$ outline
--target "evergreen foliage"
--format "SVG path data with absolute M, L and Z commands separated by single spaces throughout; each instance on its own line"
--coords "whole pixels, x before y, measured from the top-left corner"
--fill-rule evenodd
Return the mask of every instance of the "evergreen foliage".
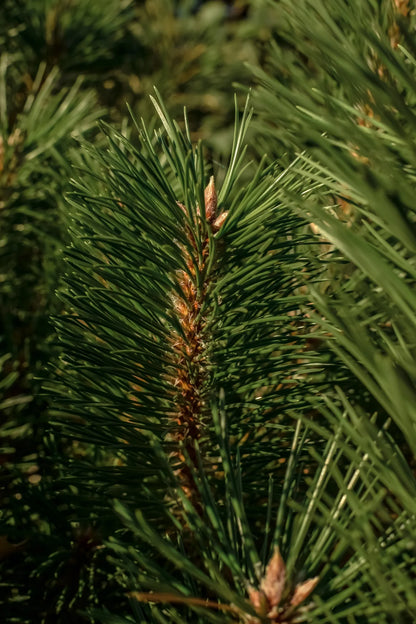
M 20 543 L 38 523 L 43 503 L 30 504 L 31 492 L 41 478 L 41 465 L 44 458 L 43 439 L 46 415 L 46 402 L 42 395 L 40 378 L 45 368 L 56 356 L 51 339 L 51 327 L 47 315 L 56 308 L 54 295 L 59 264 L 59 250 L 62 243 L 61 218 L 65 210 L 63 194 L 64 180 L 69 174 L 69 165 L 61 157 L 71 143 L 71 138 L 88 129 L 96 119 L 93 92 L 82 92 L 79 80 L 70 89 L 57 87 L 59 79 L 57 70 L 48 73 L 42 63 L 33 79 L 26 75 L 30 88 L 29 94 L 19 80 L 18 61 L 4 54 L 1 58 L 1 86 L 2 99 L 0 107 L 1 131 L 0 167 L 2 198 L 0 215 L 1 231 L 0 261 L 1 265 L 1 367 L 0 396 L 2 447 L 1 451 L 2 477 L 2 557 L 13 551 L 6 540 L 6 534 L 12 543 Z
M 374 563 L 376 585 L 385 598 L 386 621 L 414 621 L 414 585 L 412 577 L 415 563 L 414 469 L 415 377 L 415 273 L 414 152 L 411 138 L 415 130 L 414 107 L 415 70 L 413 41 L 414 15 L 408 2 L 365 4 L 357 2 L 339 2 L 332 12 L 322 4 L 305 1 L 297 4 L 296 10 L 286 2 L 278 3 L 286 23 L 279 35 L 297 59 L 297 70 L 288 81 L 275 79 L 284 57 L 276 45 L 270 56 L 271 69 L 266 73 L 258 72 L 262 86 L 259 90 L 257 103 L 263 120 L 259 125 L 280 143 L 288 143 L 300 159 L 298 202 L 302 198 L 302 214 L 308 214 L 318 235 L 348 261 L 345 270 L 330 280 L 326 294 L 312 288 L 310 292 L 317 309 L 316 321 L 331 336 L 330 345 L 356 378 L 366 386 L 368 394 L 359 401 L 352 383 L 349 396 L 338 390 L 341 406 L 337 407 L 331 397 L 326 398 L 327 408 L 323 413 L 328 422 L 342 423 L 343 435 L 349 436 L 359 452 L 377 462 L 377 474 L 395 505 L 390 517 L 395 520 L 390 530 L 397 542 L 391 564 L 385 549 L 387 542 L 378 536 L 380 550 Z M 314 89 L 307 84 L 311 66 L 314 70 Z M 320 187 L 319 195 L 311 189 L 311 183 Z M 276 131 L 276 118 L 285 127 Z M 399 569 L 406 569 L 404 579 Z
M 212 3 L 203 10 L 173 3 L 72 0 L 58 0 L 25 2 L 4 0 L 0 9 L 1 75 L 1 231 L 1 369 L 0 390 L 1 420 L 2 510 L 0 537 L 0 557 L 3 561 L 1 590 L 2 620 L 34 621 L 79 618 L 74 614 L 57 613 L 56 585 L 46 582 L 50 592 L 43 594 L 49 567 L 43 565 L 50 555 L 68 565 L 67 580 L 80 561 L 73 553 L 77 539 L 65 513 L 56 501 L 49 469 L 63 462 L 63 456 L 78 453 L 65 439 L 57 442 L 44 433 L 48 417 L 48 402 L 41 392 L 41 379 L 48 376 L 56 356 L 49 317 L 61 307 L 55 296 L 62 246 L 66 239 L 66 214 L 69 208 L 64 198 L 70 174 L 70 162 L 79 159 L 72 140 L 88 130 L 90 139 L 95 139 L 89 130 L 96 118 L 101 116 L 125 127 L 125 99 L 146 114 L 143 97 L 148 86 L 159 81 L 173 103 L 173 93 L 204 88 L 210 103 L 210 117 L 206 117 L 206 103 L 192 121 L 193 131 L 201 132 L 201 124 L 214 122 L 218 148 L 225 149 L 220 130 L 229 121 L 233 98 L 221 96 L 221 89 L 230 90 L 231 79 L 250 75 L 247 69 L 236 74 L 237 59 L 256 61 L 255 39 L 264 39 L 270 24 L 260 5 L 252 11 L 259 17 L 242 24 L 239 11 L 229 11 L 219 3 Z M 222 33 L 222 46 L 207 45 L 215 33 Z M 208 80 L 216 85 L 210 100 Z M 233 68 L 223 61 L 225 57 L 233 61 Z M 178 97 L 178 105 L 181 110 L 184 102 Z M 206 78 L 198 84 L 200 73 Z M 165 53 L 170 48 L 176 55 Z
M 305 295 L 295 293 L 301 282 L 297 277 L 307 265 L 302 249 L 306 241 L 298 218 L 290 214 L 281 199 L 293 176 L 291 169 L 276 174 L 275 167 L 258 166 L 247 185 L 240 183 L 245 164 L 242 143 L 248 120 L 248 112 L 236 126 L 233 151 L 218 197 L 211 169 L 205 163 L 201 145 L 194 149 L 190 140 L 167 115 L 160 100 L 155 103 L 164 128 L 152 138 L 142 126 L 137 150 L 121 136 L 107 130 L 109 148 L 87 155 L 92 176 L 82 176 L 71 196 L 71 246 L 68 252 L 64 297 L 67 313 L 57 322 L 64 356 L 59 379 L 63 379 L 61 409 L 55 412 L 65 435 L 96 446 L 96 454 L 74 462 L 66 471 L 63 482 L 73 484 L 75 498 L 89 499 L 88 517 L 97 516 L 106 549 L 120 548 L 119 544 L 106 543 L 116 530 L 113 498 L 121 496 L 124 506 L 115 505 L 134 533 L 125 505 L 141 507 L 152 547 L 156 535 L 169 535 L 169 542 L 180 540 L 192 567 L 176 589 L 199 596 L 201 581 L 215 596 L 245 604 L 219 582 L 222 574 L 235 575 L 241 593 L 241 583 L 254 583 L 263 560 L 269 556 L 271 535 L 264 540 L 264 519 L 276 513 L 278 501 L 268 497 L 270 472 L 282 472 L 282 481 L 275 484 L 275 496 L 283 490 L 283 471 L 278 468 L 289 460 L 293 427 L 286 416 L 291 408 L 301 410 L 315 387 L 307 372 L 313 369 L 312 358 L 301 360 L 308 338 L 299 309 Z M 205 558 L 206 531 L 212 531 L 212 568 Z M 171 550 L 170 562 L 181 567 L 185 555 Z M 159 555 L 153 554 L 150 576 L 141 582 L 149 587 Z M 217 547 L 213 531 L 216 526 L 222 535 Z M 299 460 L 307 461 L 307 453 L 298 448 Z M 136 589 L 123 575 L 126 591 Z M 251 502 L 244 512 L 244 498 Z M 167 588 L 167 579 L 157 582 Z M 103 491 L 108 497 L 104 508 Z
M 31 18 L 24 29 L 19 23 L 24 4 L 5 2 L 10 22 L 2 35 L 15 56 L 2 58 L 2 206 L 0 216 L 4 221 L 2 311 L 6 328 L 2 405 L 6 415 L 4 527 L 1 539 L 3 620 L 20 623 L 180 623 L 231 622 L 235 624 L 410 624 L 416 620 L 415 338 L 414 97 L 415 85 L 414 12 L 405 0 L 362 3 L 356 0 L 250 3 L 241 22 L 230 13 L 215 38 L 226 6 L 211 2 L 202 7 L 166 3 L 158 23 L 149 20 L 159 3 L 106 3 L 107 12 L 79 0 L 73 3 L 28 3 Z M 203 78 L 214 73 L 210 86 L 218 102 L 226 102 L 229 77 L 249 83 L 245 68 L 240 74 L 232 61 L 221 72 L 221 53 L 245 32 L 251 32 L 255 118 L 248 100 L 241 114 L 236 100 L 232 150 L 226 161 L 223 140 L 194 141 L 209 128 L 226 128 L 230 107 L 204 121 Z M 144 105 L 145 122 L 125 123 L 121 132 L 102 122 L 99 137 L 81 138 L 98 114 L 93 101 L 104 103 L 107 117 L 121 121 L 119 98 L 99 80 L 132 86 L 134 110 L 153 69 L 159 73 L 163 96 L 152 98 L 158 121 Z M 263 70 L 252 44 L 257 38 L 252 29 L 266 18 L 278 27 Z M 140 73 L 131 53 L 133 42 L 146 54 L 161 31 L 166 33 L 152 69 Z M 169 45 L 185 36 L 194 42 L 175 51 L 182 62 L 177 84 L 169 72 Z M 177 123 L 164 105 L 172 110 L 187 98 L 202 108 Z M 79 138 L 70 192 L 64 197 L 72 135 Z M 33 83 L 22 71 L 26 57 L 40 66 Z M 57 340 L 51 340 L 44 321 L 52 311 Z M 88 74 L 84 82 L 69 88 L 74 71 Z M 58 265 L 61 278 L 57 300 L 52 295 Z M 269 155 L 252 159 L 253 147 Z M 187 68 L 200 74 L 187 83 Z M 20 448 L 11 441 L 23 431 Z M 201 32 L 206 49 L 197 48 Z M 64 259 L 57 253 L 65 239 Z

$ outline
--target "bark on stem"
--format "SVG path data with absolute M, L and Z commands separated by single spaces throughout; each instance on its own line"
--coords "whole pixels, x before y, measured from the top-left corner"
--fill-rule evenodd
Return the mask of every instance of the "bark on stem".
M 176 392 L 177 410 L 175 416 L 177 428 L 173 438 L 184 451 L 179 450 L 175 455 L 181 464 L 176 473 L 187 496 L 195 502 L 195 486 L 190 468 L 185 463 L 185 452 L 193 464 L 197 463 L 195 441 L 200 439 L 203 430 L 208 372 L 208 359 L 207 346 L 209 339 L 207 332 L 207 321 L 201 311 L 206 299 L 210 278 L 207 270 L 209 259 L 209 238 L 207 229 L 202 228 L 202 240 L 195 240 L 199 228 L 191 229 L 188 225 L 187 232 L 191 252 L 183 248 L 187 270 L 179 271 L 176 276 L 183 296 L 175 295 L 173 302 L 175 311 L 181 327 L 181 332 L 175 332 L 173 339 L 175 366 L 177 373 L 173 382 Z M 216 224 L 217 214 L 217 197 L 213 176 L 204 192 L 204 215 L 207 227 L 214 233 L 218 228 Z M 200 217 L 200 211 L 197 207 L 197 216 Z M 185 206 L 179 204 L 185 212 Z

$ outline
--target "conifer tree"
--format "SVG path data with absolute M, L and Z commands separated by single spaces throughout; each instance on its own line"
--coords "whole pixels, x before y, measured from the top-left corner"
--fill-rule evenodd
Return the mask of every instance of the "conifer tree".
M 21 60 L 5 53 L 0 58 L 1 71 L 0 82 L 1 99 L 0 108 L 1 132 L 0 136 L 1 232 L 0 260 L 1 264 L 0 333 L 1 356 L 0 360 L 1 460 L 2 470 L 0 559 L 6 559 L 21 547 L 28 534 L 38 524 L 42 506 L 35 491 L 40 481 L 45 452 L 43 441 L 46 422 L 46 399 L 42 396 L 40 377 L 46 365 L 56 357 L 51 338 L 52 329 L 48 316 L 56 307 L 55 292 L 59 267 L 59 251 L 63 243 L 62 219 L 65 208 L 62 192 L 70 168 L 62 158 L 62 153 L 69 150 L 74 137 L 88 130 L 96 119 L 94 94 L 89 90 L 82 92 L 80 80 L 70 89 L 59 85 L 59 73 L 55 67 L 49 73 L 45 63 L 41 63 L 34 75 L 21 74 Z
M 74 513 L 87 498 L 90 504 L 85 520 L 91 522 L 103 541 L 95 544 L 98 555 L 128 552 L 128 535 L 136 541 L 141 570 L 139 588 L 159 591 L 161 603 L 173 593 L 172 617 L 210 617 L 217 621 L 219 612 L 256 617 L 256 609 L 278 610 L 279 598 L 258 591 L 263 566 L 271 560 L 269 576 L 277 565 L 284 578 L 284 561 L 278 553 L 273 515 L 285 510 L 277 495 L 284 491 L 284 466 L 293 462 L 293 454 L 308 465 L 309 437 L 292 426 L 289 411 L 308 407 L 307 395 L 314 392 L 312 357 L 302 358 L 308 340 L 300 311 L 299 274 L 307 267 L 300 219 L 291 215 L 281 199 L 292 178 L 291 169 L 279 172 L 260 163 L 246 183 L 241 180 L 245 169 L 243 141 L 249 118 L 248 110 L 236 125 L 234 147 L 220 188 L 204 158 L 202 146 L 192 147 L 187 127 L 182 133 L 159 101 L 154 101 L 163 126 L 152 138 L 143 125 L 137 150 L 120 135 L 108 130 L 108 149 L 87 154 L 87 163 L 94 174 L 82 176 L 71 196 L 72 244 L 68 250 L 64 297 L 67 313 L 57 321 L 63 357 L 57 390 L 62 392 L 55 415 L 65 435 L 96 446 L 95 456 L 76 461 L 62 473 L 62 483 L 72 483 Z M 285 595 L 284 612 L 290 615 L 311 591 L 313 583 L 302 586 L 304 571 L 295 569 L 279 592 Z M 150 594 L 138 592 L 127 571 L 133 562 L 121 556 L 120 590 L 135 604 L 137 596 L 152 602 Z M 133 607 L 146 622 L 164 612 L 157 607 Z M 274 491 L 269 476 L 272 471 L 281 474 Z M 203 601 L 207 600 L 215 614 L 204 616 Z M 140 528 L 129 514 L 138 508 Z M 186 572 L 175 581 L 175 565 Z M 293 434 L 303 442 L 293 448 Z M 299 489 L 306 488 L 301 474 Z M 317 272 L 312 262 L 307 270 Z
M 49 315 L 60 308 L 55 296 L 60 270 L 60 253 L 66 237 L 64 225 L 67 207 L 64 196 L 71 170 L 69 154 L 76 144 L 75 139 L 88 132 L 104 111 L 97 103 L 97 92 L 91 79 L 88 86 L 79 74 L 91 70 L 94 56 L 96 72 L 104 56 L 107 65 L 114 61 L 112 41 L 119 38 L 125 10 L 112 1 L 112 14 L 101 14 L 101 20 L 91 19 L 91 11 L 97 13 L 97 3 L 77 2 L 11 2 L 5 0 L 0 7 L 0 227 L 0 402 L 1 466 L 0 557 L 1 564 L 0 607 L 2 621 L 38 621 L 42 616 L 42 597 L 36 589 L 37 566 L 56 550 L 56 542 L 64 543 L 69 530 L 50 509 L 45 492 L 48 488 L 48 463 L 53 460 L 46 437 L 47 401 L 41 390 L 41 378 L 47 376 L 46 367 L 56 360 Z M 68 445 L 64 442 L 60 447 L 60 454 L 68 451 Z M 78 38 L 76 54 L 73 47 L 74 37 Z M 103 50 L 103 32 L 108 43 Z M 89 13 L 89 24 L 84 18 Z
M 254 40 L 258 34 L 254 22 L 240 23 L 238 14 L 215 2 L 201 10 L 172 2 L 151 2 L 71 0 L 24 1 L 4 0 L 0 9 L 1 72 L 0 219 L 1 229 L 0 358 L 1 458 L 2 474 L 0 544 L 1 576 L 1 616 L 4 621 L 66 621 L 83 617 L 76 613 L 82 600 L 89 602 L 87 590 L 69 610 L 59 605 L 60 591 L 72 574 L 67 571 L 60 574 L 56 582 L 50 582 L 58 567 L 75 570 L 79 562 L 76 552 L 78 534 L 65 515 L 66 503 L 58 504 L 50 468 L 64 462 L 63 456 L 89 452 L 84 448 L 47 434 L 48 402 L 41 390 L 41 378 L 48 377 L 47 362 L 51 371 L 57 351 L 53 344 L 49 315 L 61 309 L 54 294 L 61 271 L 61 249 L 65 240 L 68 206 L 64 200 L 72 161 L 78 162 L 74 139 L 89 130 L 98 116 L 112 120 L 118 127 L 126 121 L 125 99 L 134 107 L 143 100 L 144 91 L 154 82 L 162 82 L 166 94 L 182 109 L 182 91 L 205 91 L 205 103 L 201 101 L 201 113 L 194 108 L 193 130 L 200 132 L 209 108 L 216 131 L 217 146 L 225 144 L 218 131 L 227 123 L 233 99 L 220 93 L 230 86 L 230 77 L 248 76 L 239 59 L 255 59 Z M 221 46 L 211 47 L 209 41 L 221 34 Z M 256 23 L 265 23 L 260 9 Z M 206 82 L 209 76 L 215 77 L 210 88 Z M 225 51 L 231 62 L 224 64 Z M 44 565 L 51 555 L 52 566 Z M 230 54 L 231 48 L 238 48 L 237 54 Z M 169 46 L 175 54 L 165 54 Z M 237 43 L 244 34 L 244 45 Z
M 376 3 L 338 2 L 329 8 L 325 3 L 304 1 L 295 6 L 285 1 L 278 4 L 282 19 L 281 46 L 271 49 L 268 72 L 256 72 L 261 82 L 256 101 L 260 115 L 258 129 L 267 132 L 267 140 L 290 146 L 291 152 L 299 155 L 299 195 L 291 198 L 309 218 L 318 238 L 344 266 L 330 272 L 326 293 L 310 288 L 311 300 L 316 308 L 315 321 L 331 336 L 328 344 L 352 373 L 349 392 L 336 388 L 335 397 L 327 396 L 322 433 L 326 437 L 325 428 L 337 422 L 363 459 L 376 460 L 377 472 L 390 510 L 380 526 L 373 517 L 374 531 L 363 533 L 360 541 L 372 552 L 372 584 L 381 602 L 380 611 L 387 622 L 412 622 L 415 616 L 414 588 L 415 544 L 414 474 L 415 374 L 415 261 L 414 160 L 413 137 L 415 132 L 414 101 L 415 86 L 414 9 L 411 2 L 395 0 Z M 277 79 L 287 53 L 296 58 L 296 70 L 285 79 Z M 362 396 L 356 394 L 357 380 L 368 389 Z M 381 525 L 388 526 L 389 541 L 381 535 Z
M 60 364 L 51 361 L 52 378 L 45 383 L 52 421 L 48 436 L 49 469 L 37 492 L 42 505 L 49 510 L 47 528 L 39 525 L 38 553 L 16 552 L 18 582 L 5 617 L 18 622 L 188 623 L 289 624 L 409 624 L 415 621 L 415 394 L 414 193 L 413 105 L 414 81 L 413 18 L 407 2 L 339 0 L 333 3 L 281 0 L 272 5 L 280 26 L 267 71 L 254 69 L 260 84 L 255 93 L 257 148 L 269 153 L 254 163 L 248 159 L 245 137 L 252 120 L 249 102 L 240 116 L 236 105 L 233 146 L 225 167 L 214 161 L 202 143 L 194 143 L 188 119 L 173 121 L 159 95 L 153 101 L 159 124 L 140 123 L 128 137 L 103 123 L 99 145 L 84 144 L 76 154 L 77 168 L 68 201 L 68 240 L 59 295 L 63 311 L 54 315 Z M 32 561 L 31 583 L 22 581 L 22 567 Z
M 324 300 L 319 282 L 326 278 L 327 265 L 312 258 L 320 245 L 293 206 L 302 182 L 308 180 L 308 193 L 321 193 L 322 181 L 313 186 L 310 161 L 300 159 L 283 171 L 263 163 L 244 181 L 244 151 L 240 153 L 248 114 L 236 125 L 234 147 L 221 185 L 204 162 L 202 147 L 192 147 L 186 127 L 182 133 L 158 100 L 155 104 L 163 126 L 153 137 L 141 126 L 139 149 L 108 129 L 108 150 L 88 153 L 89 173 L 79 179 L 72 197 L 72 243 L 68 251 L 65 298 L 67 314 L 57 322 L 64 356 L 59 376 L 56 418 L 65 435 L 96 446 L 95 458 L 86 456 L 66 468 L 60 483 L 70 483 L 73 516 L 92 540 L 91 573 L 105 570 L 112 583 L 112 599 L 87 610 L 90 617 L 105 622 L 243 622 L 256 623 L 411 621 L 413 580 L 407 558 L 412 532 L 414 478 L 403 455 L 403 439 L 385 418 L 384 405 L 374 408 L 378 396 L 338 347 L 336 360 L 328 361 L 329 349 L 324 340 L 339 329 L 329 315 L 324 322 L 315 319 L 309 291 L 317 308 Z M 374 412 L 365 412 L 371 390 Z M 324 344 L 316 353 L 311 348 L 311 341 Z M 88 513 L 78 514 L 87 499 Z

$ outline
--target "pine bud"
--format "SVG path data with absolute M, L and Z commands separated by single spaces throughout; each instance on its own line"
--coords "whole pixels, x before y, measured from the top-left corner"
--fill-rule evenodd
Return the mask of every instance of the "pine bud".
M 205 207 L 205 215 L 207 220 L 211 223 L 215 220 L 216 216 L 217 204 L 217 194 L 215 189 L 214 178 L 215 177 L 211 176 L 209 183 L 205 189 L 204 193 Z
M 318 576 L 313 578 L 309 579 L 302 583 L 297 585 L 294 592 L 293 596 L 291 600 L 291 605 L 296 606 L 302 603 L 312 592 L 315 588 L 319 580 Z
M 260 587 L 266 596 L 268 600 L 270 607 L 271 608 L 279 605 L 285 585 L 286 575 L 286 569 L 285 564 L 278 548 L 276 547 L 272 556 L 266 568 L 265 575 L 262 580 Z
M 228 215 L 228 211 L 225 211 L 222 213 L 217 217 L 212 225 L 212 228 L 214 233 L 218 231 L 222 226 L 226 219 Z

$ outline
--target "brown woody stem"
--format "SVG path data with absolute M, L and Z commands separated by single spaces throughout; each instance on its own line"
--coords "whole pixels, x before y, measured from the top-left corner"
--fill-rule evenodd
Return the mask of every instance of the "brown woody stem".
M 196 597 L 191 597 L 181 596 L 164 592 L 157 593 L 145 592 L 131 592 L 128 596 L 140 602 L 169 603 L 178 603 L 188 605 L 202 606 L 203 607 L 239 614 L 240 610 L 234 606 L 216 602 Z
M 209 243 L 208 232 L 206 228 L 200 240 L 196 240 L 198 228 L 194 228 L 193 232 L 188 225 L 187 232 L 189 243 L 188 249 L 182 248 L 187 269 L 178 272 L 177 276 L 182 296 L 175 295 L 173 302 L 175 311 L 181 327 L 181 332 L 177 332 L 172 336 L 176 374 L 176 378 L 172 381 L 176 391 L 177 410 L 174 416 L 178 427 L 173 439 L 181 445 L 193 464 L 197 464 L 195 442 L 200 439 L 204 427 L 205 391 L 208 373 L 207 362 L 207 344 L 208 340 L 206 318 L 200 313 L 206 299 L 209 280 L 208 272 L 209 258 Z M 204 192 L 206 226 L 215 232 L 217 200 L 213 176 Z M 182 465 L 177 472 L 184 491 L 190 498 L 194 500 L 195 489 L 191 471 L 186 465 L 184 454 L 180 451 L 176 455 Z M 178 204 L 185 211 L 184 205 Z M 196 214 L 200 216 L 199 207 Z M 194 254 L 187 250 L 192 249 Z

